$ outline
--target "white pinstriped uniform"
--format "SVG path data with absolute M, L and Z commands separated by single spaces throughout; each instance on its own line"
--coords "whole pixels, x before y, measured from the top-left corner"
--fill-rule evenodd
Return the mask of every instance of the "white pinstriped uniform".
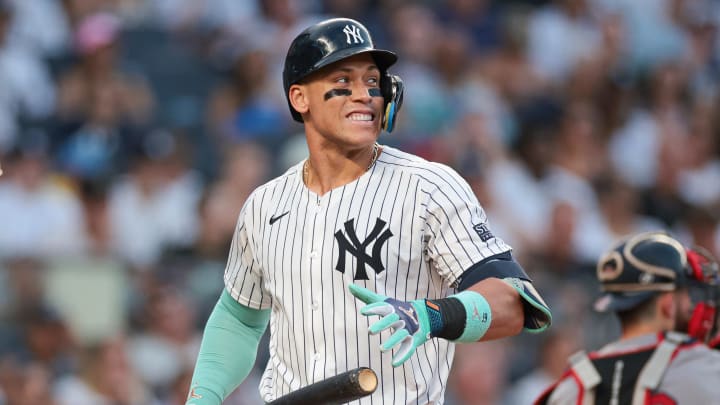
M 372 367 L 376 372 L 381 383 L 374 394 L 354 403 L 367 404 L 442 404 L 455 345 L 443 339 L 434 339 L 419 347 L 409 361 L 396 368 L 391 367 L 391 353 L 381 354 L 379 344 L 390 336 L 389 332 L 373 336 L 367 333 L 371 320 L 357 312 L 363 306 L 347 291 L 347 285 L 354 282 L 384 295 L 402 300 L 445 297 L 455 292 L 455 283 L 465 269 L 487 257 L 510 250 L 509 246 L 489 231 L 486 216 L 467 183 L 449 167 L 386 146 L 373 167 L 359 178 L 320 197 L 308 189 L 302 181 L 302 163 L 257 189 L 242 208 L 233 240 L 225 274 L 226 288 L 239 303 L 252 308 L 271 308 L 269 360 L 259 388 L 264 400 L 269 401 L 309 384 L 359 366 Z M 344 247 L 344 272 L 335 269 Z M 353 279 L 362 274 L 362 266 L 368 279 Z M 373 257 L 380 259 L 381 265 L 370 263 Z

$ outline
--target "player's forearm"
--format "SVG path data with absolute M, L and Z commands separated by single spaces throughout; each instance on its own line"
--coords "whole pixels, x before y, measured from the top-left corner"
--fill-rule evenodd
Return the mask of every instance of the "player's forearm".
M 495 278 L 488 278 L 473 285 L 466 290 L 481 294 L 487 301 L 491 310 L 491 317 L 492 321 L 490 327 L 481 339 L 483 341 L 501 338 L 515 335 L 522 332 L 524 312 L 520 297 L 517 291 L 511 286 L 502 280 Z
M 464 343 L 502 338 L 519 334 L 523 329 L 525 313 L 523 299 L 517 289 L 506 281 L 491 277 L 478 282 L 461 292 L 443 299 L 425 301 L 431 325 L 431 332 L 433 336 Z M 437 307 L 440 311 L 433 311 L 433 307 Z
M 220 405 L 225 398 L 245 379 L 254 365 L 259 341 L 267 326 L 269 318 L 269 310 L 257 310 L 248 308 L 236 302 L 227 292 L 224 291 L 208 320 L 204 333 L 191 385 L 191 389 L 186 405 Z
M 535 288 L 521 265 L 515 261 L 510 252 L 506 252 L 489 257 L 474 265 L 463 273 L 459 286 L 460 291 L 470 290 L 479 294 L 486 298 L 492 310 L 491 314 L 495 320 L 487 336 L 482 337 L 486 340 L 518 334 L 517 322 L 521 322 L 524 330 L 531 333 L 538 333 L 548 328 L 552 321 L 551 311 Z M 508 286 L 516 292 L 509 291 Z M 522 310 L 518 312 L 518 304 Z

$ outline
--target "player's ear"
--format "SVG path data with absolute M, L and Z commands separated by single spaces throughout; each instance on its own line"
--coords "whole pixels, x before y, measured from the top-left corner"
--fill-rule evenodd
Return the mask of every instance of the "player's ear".
M 290 102 L 292 106 L 298 113 L 303 114 L 308 112 L 309 108 L 309 104 L 307 95 L 307 91 L 306 87 L 299 84 L 293 84 L 288 91 L 288 97 Z

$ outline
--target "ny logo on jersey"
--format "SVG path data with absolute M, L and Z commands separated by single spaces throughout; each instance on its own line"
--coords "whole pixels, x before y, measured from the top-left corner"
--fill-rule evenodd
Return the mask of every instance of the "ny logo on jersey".
M 366 238 L 361 242 L 357 236 L 354 227 L 354 219 L 351 219 L 344 223 L 345 232 L 350 240 L 348 241 L 342 231 L 338 230 L 335 234 L 339 249 L 338 258 L 335 269 L 345 274 L 346 265 L 345 262 L 346 253 L 349 253 L 355 257 L 357 261 L 357 270 L 354 276 L 354 280 L 369 280 L 365 265 L 369 265 L 376 273 L 382 272 L 385 268 L 380 258 L 381 250 L 383 246 L 393 234 L 389 228 L 381 232 L 385 226 L 386 222 L 377 217 L 374 228 Z M 373 240 L 372 255 L 366 254 L 366 249 Z
M 358 27 L 353 25 L 346 25 L 343 30 L 346 36 L 346 40 L 348 44 L 355 43 L 355 44 L 360 43 L 364 43 L 364 40 Z

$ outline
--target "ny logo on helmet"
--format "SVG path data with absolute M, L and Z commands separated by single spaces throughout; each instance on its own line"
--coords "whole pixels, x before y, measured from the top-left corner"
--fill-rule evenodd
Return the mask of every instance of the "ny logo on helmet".
M 369 280 L 366 270 L 366 264 L 370 266 L 377 274 L 386 269 L 381 260 L 381 250 L 383 246 L 393 234 L 389 228 L 384 230 L 386 222 L 377 217 L 374 227 L 367 237 L 361 242 L 356 233 L 354 227 L 354 218 L 344 223 L 345 232 L 350 240 L 348 241 L 342 231 L 338 230 L 335 235 L 339 250 L 338 257 L 335 270 L 345 273 L 346 266 L 346 253 L 348 253 L 356 258 L 357 264 L 354 280 Z M 374 241 L 370 256 L 366 251 L 366 248 Z
M 346 36 L 346 40 L 348 44 L 355 43 L 355 44 L 360 43 L 364 43 L 364 40 L 358 27 L 353 25 L 345 25 L 343 31 Z

